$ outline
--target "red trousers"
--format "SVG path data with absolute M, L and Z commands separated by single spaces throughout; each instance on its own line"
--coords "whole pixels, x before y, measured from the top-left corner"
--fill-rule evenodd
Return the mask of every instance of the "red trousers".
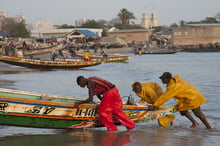
M 101 122 L 104 124 L 108 131 L 117 131 L 117 127 L 113 122 L 112 115 L 122 124 L 128 129 L 132 129 L 135 127 L 135 123 L 131 120 L 128 117 L 122 110 L 122 101 L 118 90 L 116 87 L 108 91 L 104 94 L 99 108 L 98 111 Z

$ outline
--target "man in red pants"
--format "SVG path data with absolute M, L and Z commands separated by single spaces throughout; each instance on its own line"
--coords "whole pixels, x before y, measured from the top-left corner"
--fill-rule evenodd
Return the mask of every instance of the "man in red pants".
M 101 101 L 98 111 L 101 122 L 104 124 L 108 131 L 118 131 L 117 126 L 113 123 L 112 114 L 121 124 L 125 125 L 128 130 L 132 129 L 135 127 L 135 123 L 128 118 L 126 114 L 122 111 L 122 101 L 118 90 L 116 86 L 110 82 L 105 80 L 101 78 L 95 77 L 86 78 L 82 76 L 78 76 L 77 79 L 77 83 L 80 87 L 85 88 L 83 87 L 87 86 L 89 92 L 89 96 L 90 97 L 85 100 L 75 103 L 75 107 L 77 107 L 81 104 L 86 103 L 93 101 L 93 97 L 96 95 Z

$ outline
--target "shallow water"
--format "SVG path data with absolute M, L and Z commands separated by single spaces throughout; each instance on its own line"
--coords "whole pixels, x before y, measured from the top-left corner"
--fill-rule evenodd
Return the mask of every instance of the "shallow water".
M 87 89 L 81 88 L 77 86 L 75 80 L 78 75 L 82 75 L 86 77 L 92 76 L 96 76 L 104 78 L 116 84 L 122 96 L 127 96 L 131 94 L 138 100 L 138 98 L 131 90 L 131 85 L 134 81 L 151 82 L 158 82 L 165 91 L 165 87 L 158 78 L 163 72 L 168 71 L 175 75 L 179 75 L 184 79 L 195 85 L 207 99 L 207 101 L 201 108 L 207 118 L 207 119 L 214 129 L 213 131 L 208 131 L 202 123 L 198 120 L 201 126 L 194 130 L 186 130 L 192 124 L 185 118 L 176 113 L 176 118 L 173 127 L 166 129 L 158 127 L 157 121 L 138 124 L 135 130 L 127 132 L 124 126 L 119 126 L 119 132 L 115 133 L 110 133 L 105 131 L 105 128 L 97 128 L 86 130 L 69 131 L 32 128 L 25 128 L 9 126 L 0 126 L 0 145 L 19 145 L 23 144 L 28 145 L 95 145 L 115 145 L 113 146 L 122 145 L 144 145 L 183 146 L 215 146 L 219 145 L 220 139 L 220 109 L 219 105 L 220 101 L 219 94 L 220 96 L 220 53 L 182 53 L 159 55 L 148 55 L 136 56 L 124 63 L 110 63 L 102 64 L 97 66 L 84 68 L 79 70 L 59 70 L 45 71 L 33 69 L 29 69 L 0 63 L 0 86 L 2 87 L 37 92 L 82 97 L 88 97 Z M 165 104 L 167 107 L 175 104 L 174 100 L 170 100 Z M 13 68 L 9 70 L 4 68 L 9 66 Z

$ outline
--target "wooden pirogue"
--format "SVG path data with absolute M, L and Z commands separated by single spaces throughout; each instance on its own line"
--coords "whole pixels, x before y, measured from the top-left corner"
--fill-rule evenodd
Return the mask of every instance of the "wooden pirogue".
M 98 61 L 111 62 L 123 62 L 130 59 L 132 57 L 125 55 L 121 55 L 117 54 L 119 55 L 115 54 L 111 54 L 106 57 L 101 56 L 103 55 L 91 55 L 91 58 L 90 59 L 94 61 Z
M 46 128 L 62 129 L 81 128 L 86 128 L 99 127 L 103 126 L 99 119 L 98 115 L 97 110 L 99 103 L 95 102 L 90 104 L 81 104 L 78 108 L 74 108 L 74 103 L 82 99 L 83 98 L 76 97 L 64 96 L 48 94 L 39 93 L 17 90 L 2 88 L 0 88 L 0 125 L 8 125 L 29 127 Z M 160 117 L 164 116 L 169 113 L 175 112 L 175 107 L 170 107 L 165 110 L 153 111 L 149 111 L 147 106 L 127 105 L 123 105 L 123 110 L 130 119 L 137 123 L 140 122 L 145 122 L 154 120 Z M 114 120 L 115 124 L 119 125 L 116 120 Z
M 62 49 L 65 47 L 62 45 L 54 45 L 50 46 L 42 48 L 37 49 L 29 50 L 24 51 L 23 54 L 24 56 L 28 56 L 42 54 L 51 52 L 51 50 L 57 51 Z
M 68 60 L 54 60 L 56 61 L 49 60 L 31 59 L 17 57 L 15 56 L 8 56 L 0 55 L 0 61 L 10 64 L 14 65 L 27 67 L 32 68 L 50 69 L 64 69 L 79 68 L 91 66 L 97 65 L 103 63 L 100 61 L 101 62 L 93 61 L 86 61 Z
M 139 50 L 135 51 L 135 54 L 143 55 L 142 54 L 144 55 L 145 54 L 172 54 L 182 51 L 177 49 L 176 50 L 172 50 L 164 49 L 165 50 L 161 49 L 157 49 L 153 50 L 154 49 L 150 50 L 145 50 L 141 51 L 143 50 L 137 51 Z
M 124 62 L 132 58 L 131 56 L 118 54 L 108 54 L 106 57 L 102 55 L 98 54 L 92 54 L 91 52 L 90 56 L 90 60 L 93 61 L 98 61 L 98 62 L 102 61 L 106 63 L 111 62 Z M 84 59 L 83 58 L 83 57 L 82 53 L 77 53 L 77 56 L 79 57 L 75 57 L 79 59 L 80 58 Z

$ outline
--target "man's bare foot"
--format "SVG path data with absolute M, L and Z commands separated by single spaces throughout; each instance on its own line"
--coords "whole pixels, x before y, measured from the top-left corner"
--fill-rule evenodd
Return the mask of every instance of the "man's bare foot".
M 198 123 L 197 124 L 193 124 L 192 126 L 187 129 L 191 129 L 189 130 L 194 129 L 200 126 Z
M 210 128 L 207 128 L 207 130 L 212 131 L 213 130 L 212 127 L 208 127 Z

